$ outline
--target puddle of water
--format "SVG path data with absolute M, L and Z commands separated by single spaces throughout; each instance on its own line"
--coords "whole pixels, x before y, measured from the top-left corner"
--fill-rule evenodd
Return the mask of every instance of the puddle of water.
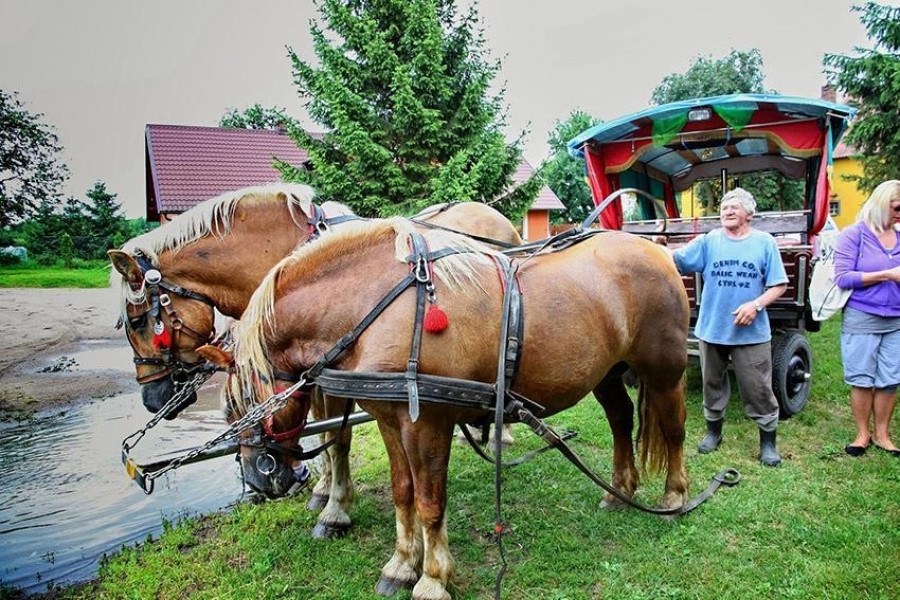
M 67 372 L 88 373 L 92 371 L 122 370 L 124 377 L 133 377 L 133 365 L 130 354 L 122 340 L 117 339 L 113 340 L 88 340 L 80 342 L 73 351 L 60 356 L 54 356 L 43 359 L 35 370 L 39 372 Z
M 33 593 L 95 576 L 102 556 L 159 534 L 165 521 L 221 510 L 241 497 L 242 487 L 238 466 L 231 455 L 188 465 L 157 479 L 154 493 L 148 497 L 128 478 L 120 459 L 121 440 L 144 425 L 149 418 L 137 392 L 87 403 L 64 412 L 43 413 L 25 422 L 0 424 L 0 583 Z M 199 445 L 218 434 L 224 426 L 219 407 L 217 384 L 202 388 L 198 402 L 173 421 L 164 421 L 148 433 L 131 454 L 139 462 L 145 462 L 163 452 Z M 87 344 L 71 355 L 81 370 L 118 368 L 124 361 L 123 376 L 131 377 L 130 352 L 103 344 Z

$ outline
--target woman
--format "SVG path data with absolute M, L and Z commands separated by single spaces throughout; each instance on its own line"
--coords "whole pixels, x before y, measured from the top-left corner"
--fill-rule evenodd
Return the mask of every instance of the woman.
M 895 407 L 900 376 L 900 237 L 900 180 L 889 180 L 879 185 L 863 205 L 856 223 L 840 232 L 835 250 L 835 281 L 839 287 L 853 290 L 842 313 L 841 347 L 845 382 L 851 386 L 850 402 L 857 429 L 855 440 L 844 448 L 850 456 L 862 456 L 870 444 L 899 458 L 900 451 L 890 438 L 889 425 Z

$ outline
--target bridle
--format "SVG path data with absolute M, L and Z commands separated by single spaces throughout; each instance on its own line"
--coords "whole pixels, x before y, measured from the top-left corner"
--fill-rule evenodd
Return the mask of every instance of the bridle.
M 182 335 L 188 335 L 202 344 L 208 343 L 215 338 L 215 327 L 206 336 L 187 326 L 173 305 L 170 294 L 201 302 L 208 306 L 210 313 L 210 322 L 214 321 L 215 304 L 211 299 L 202 294 L 164 280 L 161 274 L 142 253 L 136 252 L 134 257 L 143 272 L 144 302 L 146 309 L 142 312 L 127 319 L 132 323 L 146 320 L 148 314 L 154 317 L 154 342 L 162 354 L 162 358 L 142 357 L 130 337 L 126 335 L 134 352 L 133 363 L 139 366 L 157 366 L 161 368 L 147 375 L 136 377 L 138 384 L 150 383 L 170 375 L 174 383 L 205 368 L 207 361 L 190 362 L 183 359 L 179 352 L 179 347 Z M 163 310 L 168 318 L 168 324 L 160 317 Z M 120 319 L 119 328 L 125 322 Z
M 287 388 L 275 386 L 275 397 L 269 399 L 281 398 L 278 407 L 264 411 L 264 415 L 251 420 L 239 430 L 249 431 L 249 435 L 237 438 L 238 445 L 256 450 L 255 468 L 266 477 L 276 470 L 278 461 L 273 454 L 302 461 L 316 457 L 333 445 L 348 426 L 350 415 L 353 409 L 354 401 L 347 401 L 338 435 L 310 450 L 305 450 L 298 444 L 290 445 L 284 444 L 298 438 L 306 428 L 308 421 L 307 417 L 311 404 L 312 384 L 298 383 Z M 300 403 L 299 411 L 303 417 L 297 425 L 287 430 L 275 431 L 274 414 L 286 406 L 288 402 Z M 290 375 L 274 373 L 275 380 L 293 381 L 297 378 Z M 242 455 L 238 453 L 236 459 L 239 463 Z M 226 404 L 232 409 L 230 398 Z M 258 492 L 251 484 L 247 482 L 250 487 Z M 228 372 L 234 372 L 232 366 Z

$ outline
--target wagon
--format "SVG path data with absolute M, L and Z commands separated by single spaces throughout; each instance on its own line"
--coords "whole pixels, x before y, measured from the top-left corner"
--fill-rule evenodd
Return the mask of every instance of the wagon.
M 664 236 L 673 247 L 719 226 L 718 215 L 702 216 L 693 203 L 700 186 L 717 186 L 718 192 L 735 187 L 751 174 L 776 172 L 782 176 L 771 180 L 803 188 L 797 206 L 787 206 L 785 195 L 779 199 L 780 210 L 756 213 L 751 225 L 775 235 L 789 279 L 787 292 L 768 309 L 772 328 L 773 388 L 784 418 L 800 412 L 808 400 L 813 370 L 813 356 L 805 334 L 818 331 L 821 324 L 813 320 L 808 297 L 816 237 L 822 231 L 829 215 L 830 187 L 829 177 L 832 152 L 856 110 L 847 106 L 821 100 L 777 95 L 741 94 L 700 98 L 653 107 L 589 128 L 567 143 L 570 155 L 585 160 L 587 178 L 602 227 L 651 236 Z M 691 306 L 691 333 L 696 320 L 703 279 L 698 274 L 683 277 Z M 690 333 L 687 352 L 697 360 L 697 342 Z M 638 218 L 627 218 L 629 211 Z

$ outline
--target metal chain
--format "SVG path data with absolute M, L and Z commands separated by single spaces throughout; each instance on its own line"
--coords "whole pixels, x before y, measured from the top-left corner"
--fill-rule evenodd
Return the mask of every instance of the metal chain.
M 165 473 L 178 468 L 195 457 L 207 451 L 221 442 L 238 436 L 244 431 L 254 426 L 284 407 L 292 394 L 301 387 L 305 386 L 307 382 L 305 378 L 301 378 L 297 383 L 279 393 L 269 397 L 266 401 L 255 406 L 242 417 L 234 422 L 223 432 L 200 447 L 195 448 L 186 454 L 175 459 L 159 470 L 145 474 L 146 480 L 151 482 Z
M 192 379 L 177 388 L 176 392 L 156 413 L 146 424 L 146 425 L 124 439 L 121 446 L 126 450 L 132 450 L 149 430 L 155 426 L 175 408 L 186 400 L 208 380 L 212 375 L 214 371 L 203 371 L 194 375 Z M 138 436 L 132 443 L 128 441 Z

